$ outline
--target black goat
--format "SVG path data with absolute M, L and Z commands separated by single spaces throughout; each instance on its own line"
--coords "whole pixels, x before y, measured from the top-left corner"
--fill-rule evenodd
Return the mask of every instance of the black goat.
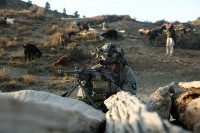
M 165 31 L 166 27 L 167 26 L 163 25 L 159 28 L 151 29 L 148 34 L 149 34 L 149 40 L 151 44 L 153 39 L 154 41 L 155 39 L 160 33 L 161 35 L 164 29 Z
M 77 25 L 79 27 L 79 31 L 83 31 L 81 30 L 85 31 L 83 30 L 88 31 L 89 31 L 89 27 L 88 24 L 84 23 L 78 22 Z
M 5 16 L 4 18 L 3 16 L 0 20 L 0 26 L 7 27 L 7 24 Z
M 42 57 L 42 54 L 40 50 L 33 44 L 27 44 L 23 46 L 24 50 L 25 59 L 25 63 L 27 60 L 27 56 L 30 62 L 32 59 L 33 61 L 34 57 L 38 56 L 36 57 Z
M 107 39 L 108 39 L 112 40 L 110 39 L 117 40 L 118 38 L 118 32 L 115 30 L 109 30 L 102 34 L 102 36 Z

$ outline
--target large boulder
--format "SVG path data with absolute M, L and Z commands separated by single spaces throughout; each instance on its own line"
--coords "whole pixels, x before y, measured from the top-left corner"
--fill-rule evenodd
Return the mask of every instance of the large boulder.
M 137 97 L 126 92 L 121 91 L 114 95 L 113 95 L 104 101 L 105 104 L 108 109 L 108 111 L 106 114 L 106 132 L 111 133 L 162 133 L 189 133 L 189 132 L 179 127 L 171 125 L 167 120 L 162 120 L 156 112 L 149 112 L 147 109 L 146 105 L 141 102 Z
M 74 99 L 66 98 L 46 92 L 41 91 L 27 90 L 14 92 L 4 93 L 0 93 L 0 100 L 1 98 L 0 107 L 0 132 L 5 133 L 47 133 L 51 132 L 62 133 L 68 132 L 66 133 L 102 133 L 105 129 L 105 114 L 100 111 L 95 109 L 91 106 L 81 101 Z
M 200 81 L 194 81 L 190 82 L 179 82 L 179 84 L 178 85 L 183 89 L 189 92 L 189 93 L 193 93 L 200 94 Z
M 180 92 L 176 92 L 173 96 L 172 94 L 172 108 L 171 113 L 173 118 L 180 122 L 181 124 L 185 126 L 185 128 L 189 129 L 193 131 L 195 132 L 193 133 L 199 133 L 200 131 L 200 94 L 190 93 L 186 91 L 178 91 Z
M 173 82 L 169 84 L 168 85 L 163 87 L 159 87 L 153 94 L 151 94 L 149 102 L 147 105 L 149 111 L 156 112 L 160 115 L 161 118 L 168 119 L 170 118 L 170 112 L 172 104 L 171 99 L 171 95 L 169 94 L 175 92 L 174 89 L 174 87 L 175 83 Z

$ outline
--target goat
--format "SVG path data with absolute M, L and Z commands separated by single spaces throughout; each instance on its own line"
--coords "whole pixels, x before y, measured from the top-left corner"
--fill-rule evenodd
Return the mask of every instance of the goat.
M 2 17 L 0 21 L 0 25 L 4 27 L 8 26 L 7 25 L 6 18 L 4 17 Z
M 185 34 L 193 31 L 193 28 L 191 24 L 187 23 L 183 23 L 176 25 L 176 26 L 175 30 L 179 33 L 177 34 Z
M 7 25 L 9 26 L 13 26 L 14 24 L 14 22 L 15 18 L 6 18 Z
M 27 59 L 28 56 L 29 61 L 33 60 L 35 56 L 40 57 L 42 57 L 42 53 L 41 52 L 35 45 L 36 44 L 27 44 L 23 46 L 24 50 L 25 60 L 26 63 Z
M 112 40 L 110 39 L 117 40 L 118 38 L 118 32 L 115 30 L 107 30 L 106 32 L 102 33 L 102 36 L 107 39 L 109 39 Z
M 79 26 L 79 31 L 83 31 L 81 30 L 85 31 L 89 31 L 89 27 L 88 24 L 79 22 L 77 24 L 78 28 Z
M 155 39 L 160 33 L 161 35 L 164 29 L 165 31 L 166 27 L 167 26 L 163 25 L 159 28 L 151 29 L 149 32 L 149 40 L 151 44 L 153 39 L 154 41 Z
M 138 29 L 139 34 L 142 35 L 148 36 L 150 32 L 150 30 L 146 28 L 140 28 L 142 29 Z
M 102 30 L 104 30 L 105 32 L 106 28 L 105 23 L 104 21 L 102 24 Z
M 64 47 L 67 42 L 71 42 L 71 37 L 75 35 L 77 33 L 73 32 L 65 32 L 61 34 L 60 37 L 60 41 L 63 47 Z

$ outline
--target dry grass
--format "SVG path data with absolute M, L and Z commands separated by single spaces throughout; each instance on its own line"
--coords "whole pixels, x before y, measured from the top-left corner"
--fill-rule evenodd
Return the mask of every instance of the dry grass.
M 32 28 L 26 25 L 21 26 L 17 25 L 16 28 L 17 33 L 23 33 L 21 32 L 31 31 L 32 29 Z
M 83 32 L 79 35 L 74 37 L 73 39 L 79 41 L 83 40 L 87 41 L 88 40 L 96 40 L 97 42 L 98 38 L 98 35 L 95 33 L 85 33 Z
M 35 84 L 37 81 L 37 76 L 33 75 L 32 75 L 26 74 L 28 75 L 24 75 L 22 76 L 23 82 L 24 83 L 29 85 L 30 84 Z
M 68 49 L 66 55 L 66 56 L 68 59 L 68 61 L 74 61 L 78 62 L 84 59 L 87 59 L 91 57 L 91 56 L 88 51 L 85 50 L 85 51 L 82 49 L 75 47 L 71 49 Z
M 24 56 L 24 52 L 22 48 L 21 50 L 16 51 L 11 53 L 10 58 L 15 59 L 19 59 L 23 57 Z
M 0 48 L 4 48 L 7 44 L 7 42 L 10 40 L 6 37 L 0 37 Z
M 7 47 L 13 47 L 15 44 L 16 46 L 16 44 L 15 40 L 9 40 L 7 43 Z
M 16 20 L 16 23 L 20 25 L 32 26 L 34 22 L 35 21 L 30 20 L 32 19 L 24 18 L 25 17 L 21 18 L 17 18 Z
M 5 52 L 6 53 L 4 49 L 2 48 L 0 48 L 0 57 L 4 56 Z
M 52 44 L 52 37 L 46 36 L 44 39 L 44 44 L 43 42 L 45 48 L 46 47 L 53 45 Z
M 47 27 L 43 29 L 42 33 L 44 33 L 46 35 L 52 35 L 57 32 L 57 28 L 55 28 Z
M 37 19 L 44 20 L 46 16 L 45 15 L 45 9 L 43 8 L 38 8 L 37 12 L 34 14 L 37 16 L 35 16 Z
M 30 14 L 30 11 L 28 10 L 11 10 L 3 9 L 5 10 L 0 10 L 0 14 L 4 14 L 4 16 L 7 16 L 12 17 L 14 15 L 19 15 Z
M 55 34 L 54 33 L 52 37 L 45 37 L 44 41 L 44 45 L 45 47 L 52 46 L 56 46 L 60 45 L 61 47 L 61 44 L 59 40 L 60 34 L 61 33 L 57 32 Z
M 8 77 L 8 71 L 7 73 L 6 69 L 1 69 L 0 72 L 0 81 L 3 81 L 7 79 Z
M 22 89 L 22 85 L 20 85 L 18 81 L 14 80 L 9 80 L 11 81 L 5 82 L 0 83 L 0 90 L 3 92 L 10 92 L 17 91 Z

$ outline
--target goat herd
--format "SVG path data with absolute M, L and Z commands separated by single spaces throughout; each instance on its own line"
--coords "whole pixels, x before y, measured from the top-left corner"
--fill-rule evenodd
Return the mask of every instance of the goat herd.
M 42 57 L 42 52 L 37 48 L 35 44 L 31 44 L 29 43 L 23 46 L 24 50 L 24 55 L 25 63 L 28 59 L 29 61 L 34 60 L 35 57 Z M 59 40 L 63 47 L 68 43 L 71 42 L 71 37 L 77 34 L 77 32 L 73 32 L 73 31 L 71 32 L 63 32 L 60 36 Z M 116 30 L 112 29 L 113 30 L 108 30 L 101 34 L 101 36 L 107 39 L 113 40 L 117 40 L 118 38 L 118 32 Z M 14 20 L 16 19 L 12 18 L 2 17 L 0 20 L 0 26 L 5 27 L 13 27 L 14 25 Z M 80 32 L 82 31 L 86 32 L 89 31 L 89 25 L 85 23 L 81 22 L 77 22 L 76 25 L 77 25 Z M 105 26 L 105 23 L 104 24 Z
M 33 44 L 27 44 L 23 46 L 24 50 L 25 62 L 27 61 L 27 57 L 29 61 L 33 60 L 36 57 L 42 57 L 42 52 Z M 146 28 L 142 28 L 137 31 L 142 35 L 149 36 L 149 39 L 150 43 L 160 34 L 162 34 L 163 30 L 165 30 L 167 27 L 167 25 L 165 24 L 161 26 L 162 27 L 152 29 L 150 30 Z M 63 47 L 68 43 L 66 42 L 71 42 L 71 37 L 77 34 L 78 33 L 71 31 L 73 32 L 65 32 L 61 34 L 59 40 Z M 108 30 L 101 34 L 100 34 L 103 38 L 111 40 L 117 40 L 118 38 L 118 31 L 114 29 L 110 29 L 112 30 Z M 12 18 L 2 17 L 0 21 L 0 26 L 9 27 L 14 25 L 14 20 L 16 19 Z M 77 22 L 76 25 L 78 26 L 79 30 L 79 31 L 83 31 L 85 32 L 89 31 L 90 28 L 89 28 L 88 24 L 79 22 Z M 190 28 L 179 28 L 179 30 L 181 30 L 185 33 Z M 104 31 L 105 29 L 105 23 L 104 21 L 103 25 Z
M 13 26 L 14 24 L 14 20 L 16 19 L 12 18 L 2 17 L 0 21 L 0 25 L 4 26 L 5 27 Z
M 161 27 L 157 28 L 150 29 L 146 28 L 144 28 L 138 29 L 138 31 L 140 35 L 149 36 L 149 38 L 148 38 L 150 43 L 152 43 L 152 40 L 155 40 L 157 36 L 158 38 L 159 34 L 162 34 L 164 30 L 168 28 L 169 26 L 169 24 L 163 24 Z M 177 33 L 177 35 L 186 34 L 188 32 L 192 32 L 190 31 L 194 30 L 190 24 L 186 23 L 187 24 L 179 24 L 174 26 L 176 27 L 175 30 Z
M 65 32 L 60 35 L 60 41 L 63 47 L 64 46 L 65 46 L 67 42 L 71 42 L 71 37 L 75 35 L 76 34 L 78 33 L 71 31 L 73 32 Z M 112 29 L 110 30 L 108 30 L 101 34 L 101 36 L 105 38 L 105 39 L 116 40 L 118 39 L 118 32 L 116 30 Z M 89 31 L 89 27 L 88 24 L 79 22 L 78 21 L 77 25 L 79 29 L 79 31 Z

